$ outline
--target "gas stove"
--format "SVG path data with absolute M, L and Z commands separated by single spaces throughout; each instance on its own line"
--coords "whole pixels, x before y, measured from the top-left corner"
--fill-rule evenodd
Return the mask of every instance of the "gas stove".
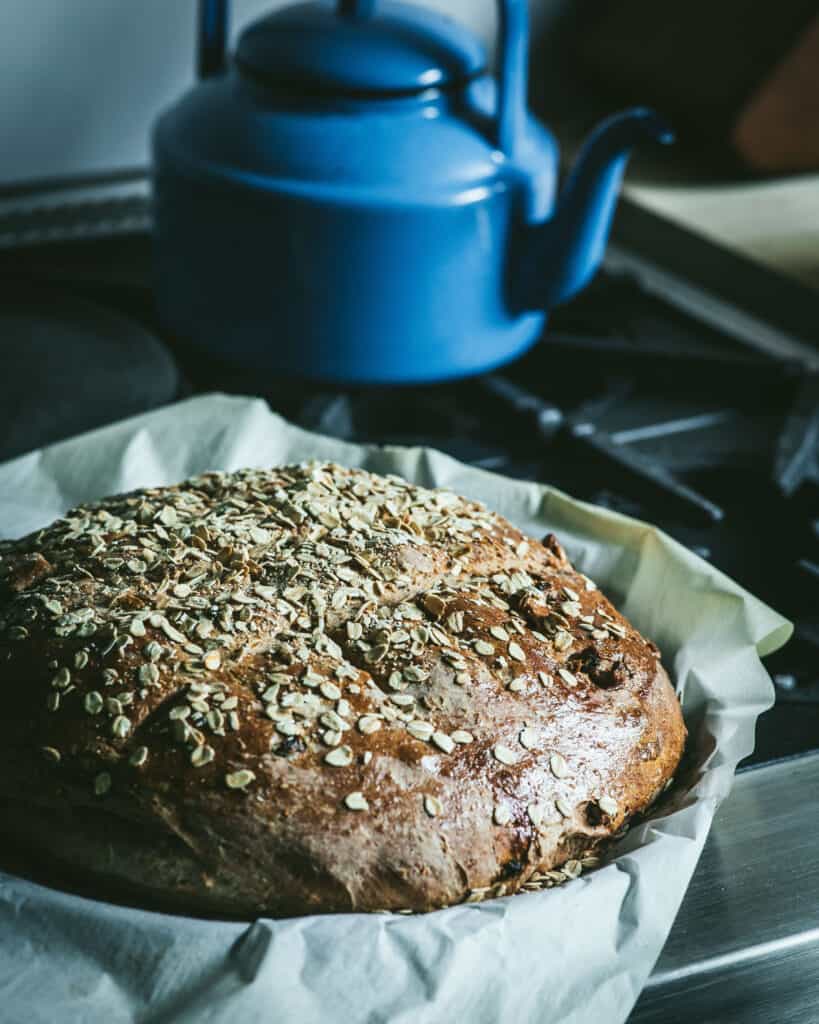
M 819 938 L 804 915 L 782 909 L 785 898 L 766 866 L 791 856 L 794 871 L 814 833 L 789 819 L 795 774 L 814 793 L 819 773 L 819 352 L 810 342 L 819 319 L 819 294 L 727 252 L 629 203 L 621 203 L 605 267 L 585 293 L 553 317 L 541 342 L 520 361 L 483 378 L 416 388 L 349 389 L 320 384 L 266 379 L 257 372 L 213 362 L 157 330 L 149 291 L 149 211 L 143 185 L 130 192 L 118 182 L 116 195 L 9 214 L 0 213 L 0 278 L 13 288 L 56 290 L 137 323 L 171 349 L 179 372 L 176 397 L 212 390 L 261 395 L 277 412 L 306 429 L 366 443 L 434 446 L 465 462 L 514 477 L 548 482 L 578 497 L 653 522 L 796 622 L 794 639 L 766 662 L 776 684 L 776 706 L 760 719 L 755 753 L 742 765 L 736 791 L 720 814 L 668 945 L 632 1020 L 781 1020 L 777 1014 L 731 1016 L 729 996 L 746 964 L 766 967 L 773 987 L 785 978 L 769 954 L 799 946 L 804 969 L 819 970 Z M 744 930 L 735 913 L 711 914 L 714 889 L 731 894 L 738 872 L 746 871 L 751 845 L 760 874 Z M 791 1020 L 816 1020 L 819 1007 L 802 986 Z M 818 882 L 799 875 L 808 892 L 819 892 Z M 699 1002 L 685 1004 L 688 990 L 697 990 Z
M 675 288 L 678 278 L 667 276 L 661 289 L 652 273 L 654 263 L 615 242 L 604 270 L 586 292 L 553 317 L 541 343 L 518 362 L 485 377 L 437 386 L 365 389 L 260 381 L 257 376 L 177 350 L 191 392 L 219 388 L 263 395 L 275 410 L 306 429 L 362 443 L 433 446 L 467 463 L 513 477 L 545 481 L 577 497 L 656 524 L 795 622 L 795 638 L 767 663 L 777 686 L 777 704 L 760 722 L 756 749 L 743 768 L 819 748 L 819 353 L 794 333 L 732 306 L 708 292 L 699 300 L 689 279 L 682 303 Z M 766 292 L 788 284 L 767 273 Z M 735 274 L 746 269 L 742 261 L 724 255 Z M 819 294 L 802 297 L 819 311 Z

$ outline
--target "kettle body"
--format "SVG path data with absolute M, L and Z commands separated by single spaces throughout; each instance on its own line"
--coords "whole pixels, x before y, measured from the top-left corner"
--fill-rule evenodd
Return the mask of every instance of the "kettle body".
M 178 338 L 227 361 L 285 375 L 354 383 L 423 382 L 464 376 L 489 370 L 523 353 L 541 333 L 548 307 L 582 287 L 600 260 L 627 149 L 637 138 L 661 131 L 648 112 L 625 115 L 592 147 L 568 192 L 565 215 L 555 208 L 558 161 L 556 142 L 525 110 L 526 4 L 505 0 L 500 85 L 488 74 L 477 42 L 440 16 L 394 3 L 362 5 L 301 4 L 273 15 L 245 31 L 232 65 L 205 78 L 158 120 L 153 137 L 155 292 L 160 321 Z

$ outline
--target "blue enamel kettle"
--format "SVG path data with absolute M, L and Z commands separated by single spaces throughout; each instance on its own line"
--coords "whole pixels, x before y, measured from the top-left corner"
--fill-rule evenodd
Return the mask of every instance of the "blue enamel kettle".
M 488 74 L 486 55 L 479 41 L 452 20 L 420 6 L 384 0 L 297 3 L 261 18 L 243 31 L 231 64 L 224 68 L 226 0 L 200 0 L 200 81 L 159 119 L 153 134 L 155 289 L 159 318 L 174 335 L 223 359 L 282 375 L 364 383 L 433 381 L 484 372 L 523 353 L 540 335 L 548 309 L 567 300 L 590 280 L 602 257 L 628 152 L 641 139 L 670 140 L 669 130 L 657 115 L 643 108 L 627 110 L 599 125 L 585 145 L 556 203 L 558 155 L 555 139 L 526 112 L 528 19 L 526 0 L 500 0 L 500 68 L 497 82 Z

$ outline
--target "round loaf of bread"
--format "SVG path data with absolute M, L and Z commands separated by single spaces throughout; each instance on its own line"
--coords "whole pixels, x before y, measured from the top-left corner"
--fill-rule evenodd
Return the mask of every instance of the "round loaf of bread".
M 99 897 L 125 893 L 145 905 L 245 917 L 371 910 L 431 910 L 455 903 L 540 888 L 571 878 L 663 790 L 677 767 L 686 734 L 680 708 L 655 646 L 637 633 L 590 580 L 573 569 L 554 536 L 539 544 L 478 503 L 359 470 L 315 463 L 262 470 L 207 474 L 173 487 L 142 490 L 75 509 L 48 528 L 0 547 L 0 676 L 5 730 L 0 755 L 0 832 L 91 884 Z

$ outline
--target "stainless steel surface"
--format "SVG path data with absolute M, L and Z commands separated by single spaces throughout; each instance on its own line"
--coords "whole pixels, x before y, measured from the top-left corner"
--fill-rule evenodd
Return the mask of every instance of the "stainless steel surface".
M 813 345 L 793 336 L 761 318 L 727 303 L 718 296 L 703 289 L 638 255 L 626 251 L 616 244 L 610 244 L 607 250 L 606 265 L 611 270 L 635 274 L 646 291 L 652 293 L 703 323 L 732 334 L 756 350 L 778 358 L 788 358 L 810 370 L 819 369 L 819 355 Z
M 731 796 L 720 808 L 693 880 L 665 948 L 628 1024 L 675 1024 L 815 1024 L 819 1019 L 819 753 L 811 755 L 750 770 L 738 776 Z

